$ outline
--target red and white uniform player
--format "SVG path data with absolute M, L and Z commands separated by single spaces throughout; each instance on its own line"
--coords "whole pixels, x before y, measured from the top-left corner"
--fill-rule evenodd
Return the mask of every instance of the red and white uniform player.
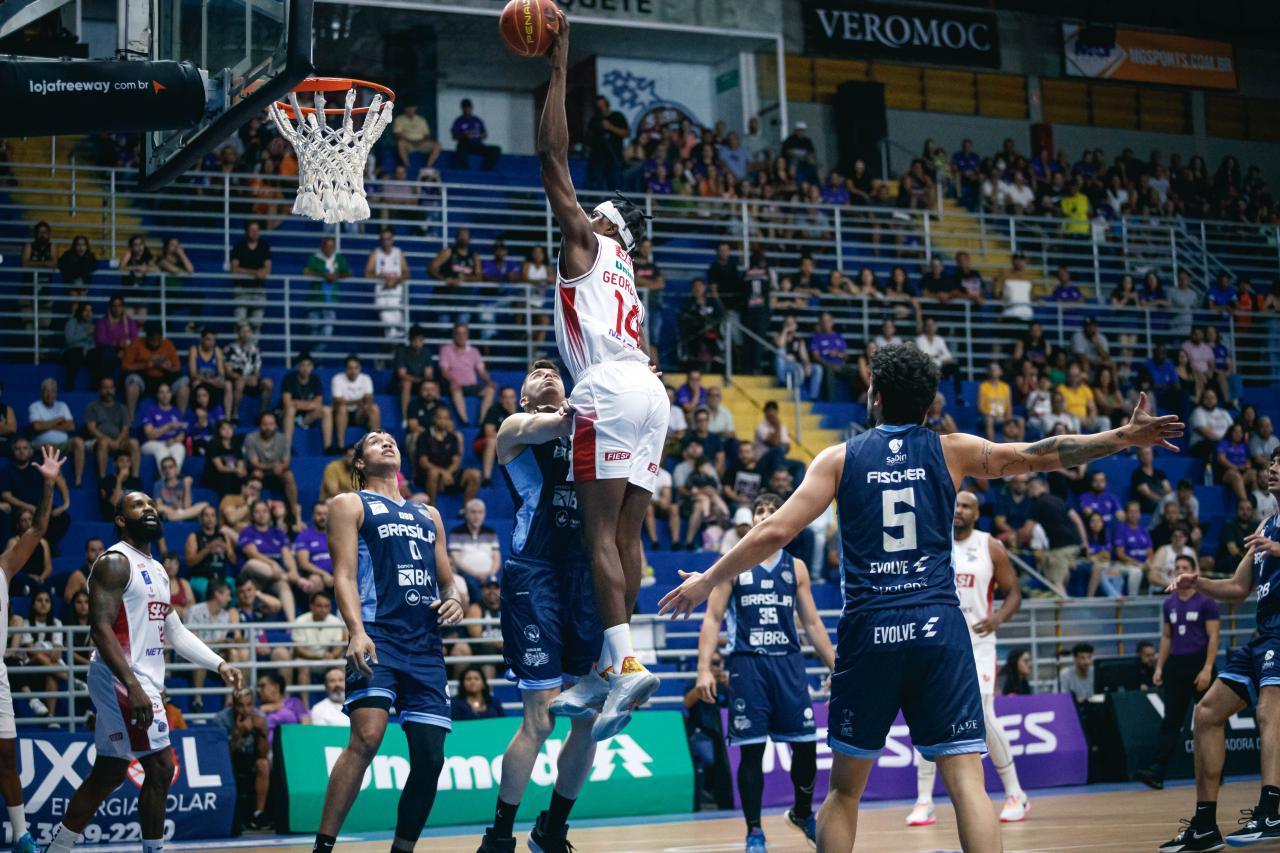
M 575 412 L 572 477 L 576 481 L 622 479 L 653 493 L 668 426 L 669 401 L 660 379 L 650 370 L 648 353 L 642 347 L 641 329 L 645 320 L 645 308 L 636 291 L 631 256 L 615 239 L 596 233 L 597 251 L 592 268 L 582 275 L 567 280 L 557 265 L 556 333 L 560 355 L 574 382 L 568 402 Z M 608 201 L 595 209 L 608 216 L 613 204 Z

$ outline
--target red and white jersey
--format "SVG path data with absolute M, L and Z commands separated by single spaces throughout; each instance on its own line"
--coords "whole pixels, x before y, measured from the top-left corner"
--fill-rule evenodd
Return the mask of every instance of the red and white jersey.
M 970 628 L 976 623 L 991 616 L 994 591 L 994 569 L 990 554 L 990 534 L 975 529 L 962 541 L 953 541 L 953 556 L 957 591 L 962 611 Z M 971 639 L 975 644 L 988 642 L 995 645 L 995 633 L 980 637 L 971 631 Z
M 629 255 L 617 241 L 603 235 L 595 234 L 598 246 L 595 261 L 587 273 L 571 279 L 565 279 L 557 263 L 557 299 L 555 309 L 556 332 L 560 356 L 575 381 L 590 367 L 606 362 L 635 361 L 648 365 L 650 356 L 640 348 L 640 330 L 645 320 L 645 308 L 636 291 L 632 261 Z
M 123 594 L 120 609 L 114 621 L 114 633 L 133 672 L 145 690 L 158 695 L 164 686 L 165 670 L 164 660 L 165 620 L 171 610 L 169 580 L 163 566 L 149 555 L 121 541 L 107 550 L 124 555 L 129 561 L 131 573 Z M 92 660 L 106 665 L 95 649 Z

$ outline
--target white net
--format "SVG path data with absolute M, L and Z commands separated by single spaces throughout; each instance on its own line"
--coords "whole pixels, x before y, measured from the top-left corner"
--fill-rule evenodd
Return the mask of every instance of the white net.
M 274 102 L 268 108 L 269 115 L 281 134 L 295 149 L 298 161 L 299 186 L 292 213 L 329 223 L 361 221 L 369 218 L 370 212 L 363 185 L 363 178 L 368 152 L 391 122 L 393 105 L 380 94 L 375 94 L 357 130 L 352 113 L 356 105 L 357 91 L 353 88 L 347 90 L 340 123 L 331 126 L 326 115 L 324 92 L 314 92 L 314 111 L 303 112 L 295 91 L 288 94 L 292 114 Z

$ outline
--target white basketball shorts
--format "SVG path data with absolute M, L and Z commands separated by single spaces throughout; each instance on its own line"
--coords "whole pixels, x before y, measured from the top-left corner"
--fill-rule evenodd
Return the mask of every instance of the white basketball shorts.
M 580 375 L 568 400 L 576 412 L 573 442 L 572 480 L 579 482 L 598 480 L 623 479 L 650 492 L 654 491 L 667 432 L 670 404 L 663 385 L 646 364 L 637 360 L 599 363 Z
M 142 728 L 131 723 L 132 714 L 126 690 L 106 665 L 96 660 L 91 663 L 88 672 L 88 682 L 90 697 L 96 710 L 95 744 L 98 755 L 123 759 L 137 758 L 170 747 L 170 736 L 166 713 L 159 695 L 143 685 L 151 700 L 154 717 L 149 727 Z
M 9 682 L 9 677 L 6 666 L 0 662 L 0 739 L 16 739 L 16 720 Z

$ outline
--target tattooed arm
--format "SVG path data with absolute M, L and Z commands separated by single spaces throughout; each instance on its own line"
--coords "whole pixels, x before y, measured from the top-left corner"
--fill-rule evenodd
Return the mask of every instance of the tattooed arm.
M 1093 435 L 1066 435 L 1049 437 L 1034 443 L 1012 443 L 996 444 L 972 435 L 957 433 L 941 437 L 945 458 L 957 487 L 964 478 L 991 479 L 1026 473 L 1053 471 L 1085 464 L 1134 446 L 1160 446 L 1176 452 L 1176 447 L 1169 441 L 1182 435 L 1185 426 L 1174 416 L 1153 417 L 1145 411 L 1145 395 L 1141 395 L 1130 421 L 1121 427 Z

